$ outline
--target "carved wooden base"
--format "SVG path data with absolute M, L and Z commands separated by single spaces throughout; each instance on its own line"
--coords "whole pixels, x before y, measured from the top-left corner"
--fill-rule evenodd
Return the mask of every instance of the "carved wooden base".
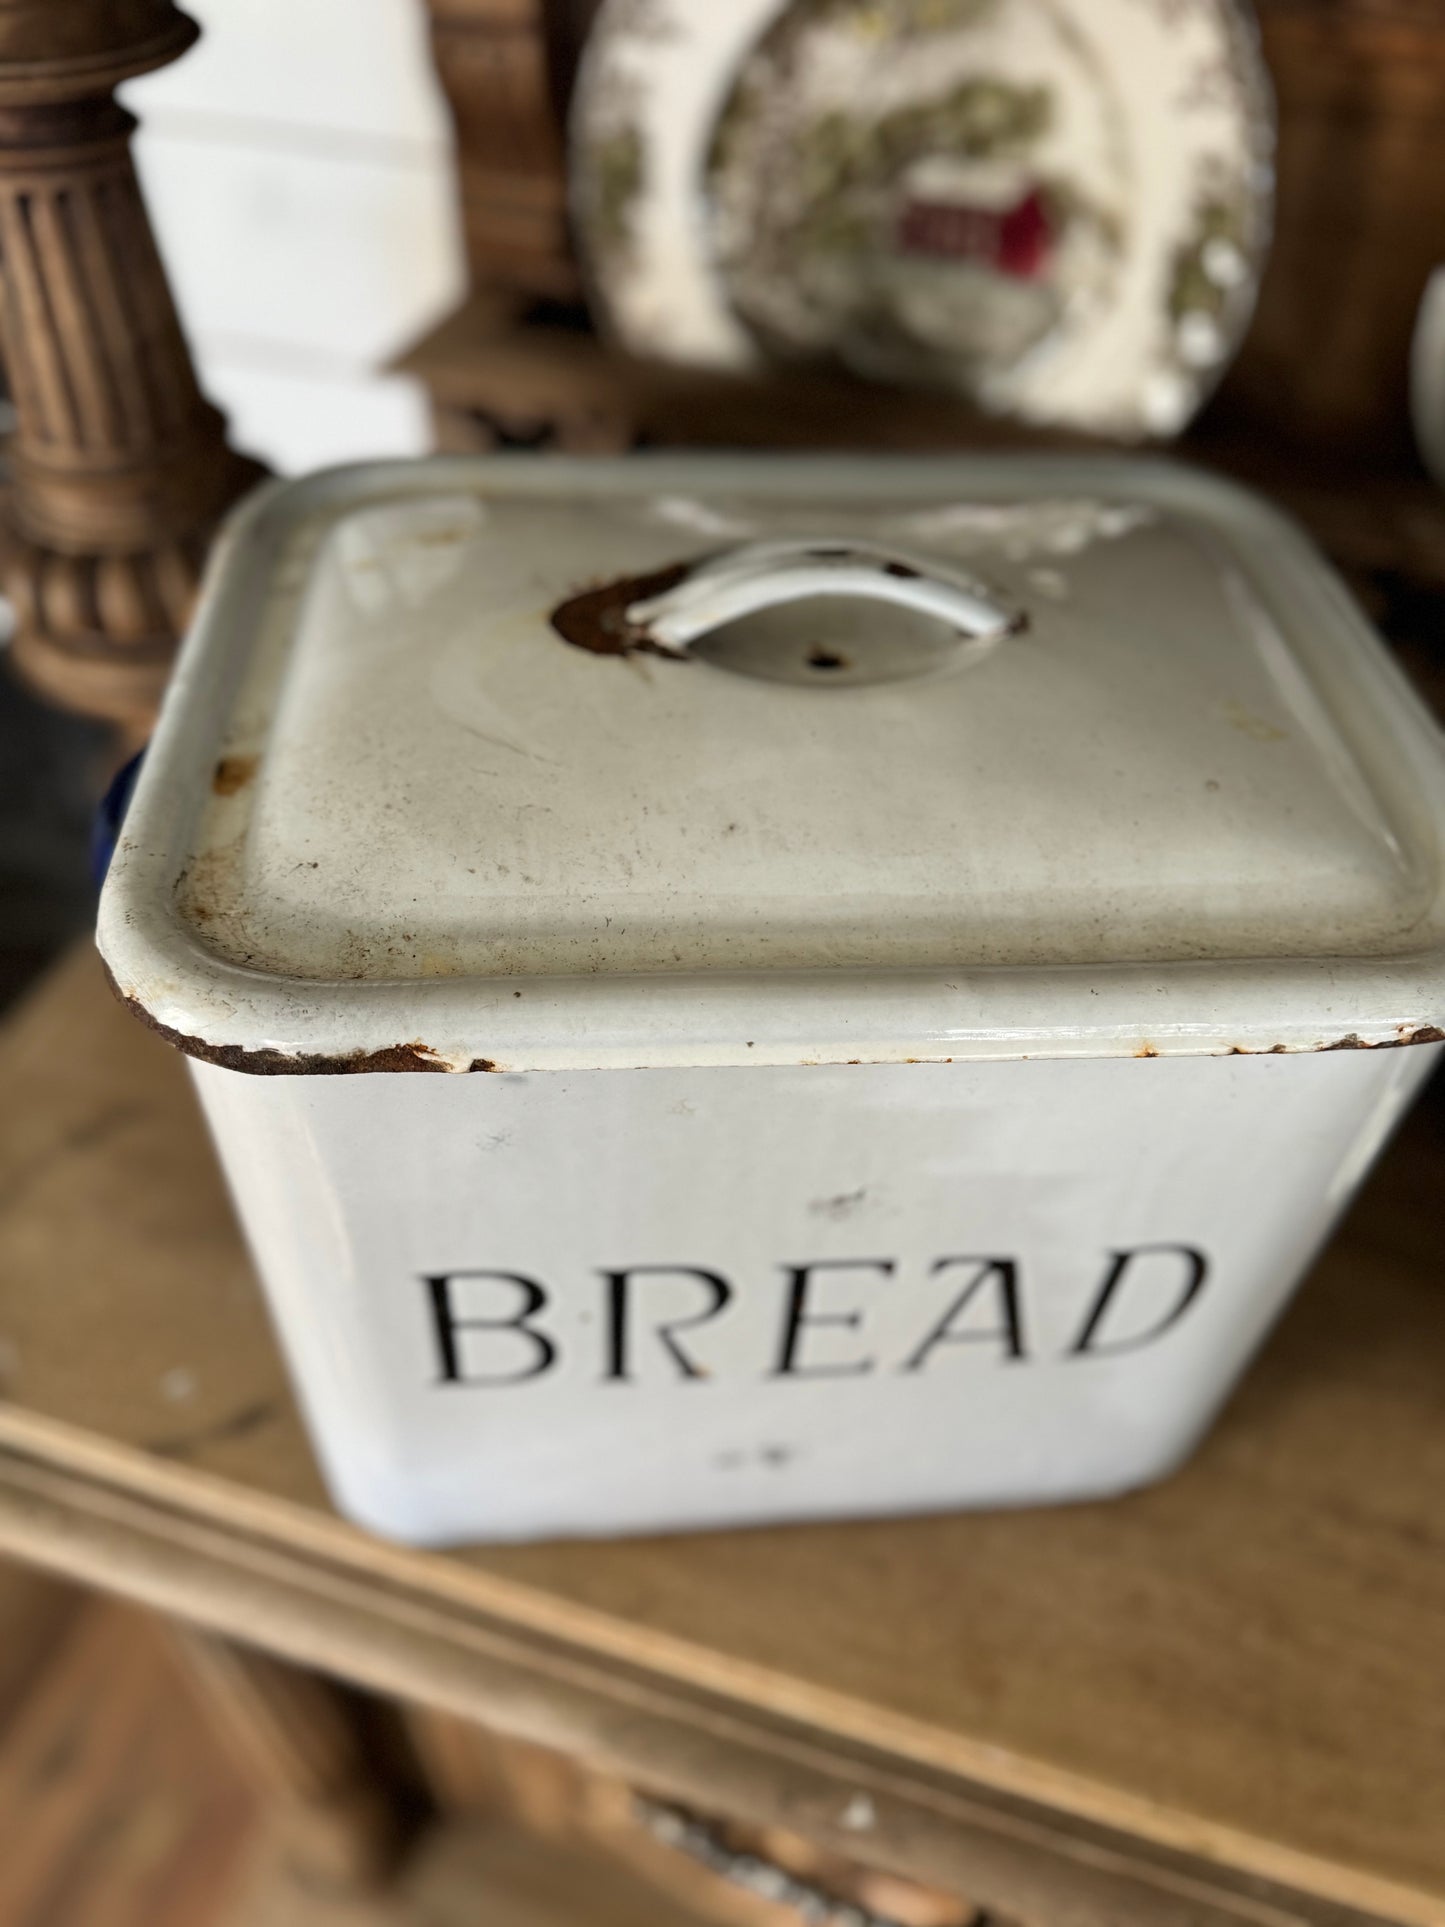
M 0 580 L 14 612 L 15 630 L 9 654 L 13 669 L 36 691 L 55 704 L 142 730 L 153 718 L 171 669 L 176 643 L 189 620 L 214 523 L 210 522 L 157 546 L 118 552 L 71 552 L 32 540 L 15 524 L 13 500 L 0 501 Z M 212 457 L 217 495 L 227 504 L 263 477 L 266 470 L 221 445 Z
M 167 0 L 0 0 L 0 344 L 16 409 L 0 562 L 18 624 L 13 658 L 21 673 L 54 700 L 134 725 L 155 707 L 176 639 L 186 622 L 206 544 L 218 518 L 261 472 L 227 448 L 223 417 L 201 396 L 135 175 L 130 148 L 134 121 L 110 96 L 120 81 L 173 59 L 195 39 L 196 27 Z

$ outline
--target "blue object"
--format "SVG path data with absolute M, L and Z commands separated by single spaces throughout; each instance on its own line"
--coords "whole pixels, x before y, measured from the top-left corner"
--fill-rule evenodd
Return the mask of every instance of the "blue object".
M 91 831 L 90 860 L 92 878 L 97 889 L 103 884 L 120 835 L 125 816 L 139 773 L 145 752 L 143 748 L 124 764 L 113 778 L 98 807 Z

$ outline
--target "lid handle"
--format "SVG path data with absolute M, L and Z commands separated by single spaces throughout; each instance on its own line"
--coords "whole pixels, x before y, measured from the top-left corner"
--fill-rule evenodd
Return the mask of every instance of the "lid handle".
M 680 650 L 720 627 L 761 611 L 806 598 L 846 596 L 870 598 L 930 615 L 979 640 L 996 640 L 1024 626 L 1021 614 L 1004 606 L 975 578 L 936 561 L 852 540 L 814 538 L 747 543 L 696 564 L 681 580 L 659 594 L 632 603 L 624 612 L 627 624 L 665 647 Z

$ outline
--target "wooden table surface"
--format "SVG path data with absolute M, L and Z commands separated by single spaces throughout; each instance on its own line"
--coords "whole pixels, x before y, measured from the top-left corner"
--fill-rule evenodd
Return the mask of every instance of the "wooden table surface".
M 1199 1455 L 1168 1484 L 1107 1504 L 1001 1514 L 433 1554 L 389 1546 L 344 1523 L 328 1508 L 180 1060 L 112 1002 L 90 953 L 76 952 L 0 1032 L 0 1548 L 384 1691 L 480 1717 L 505 1730 L 590 1757 L 659 1793 L 802 1832 L 840 1849 L 1055 1927 L 1092 1923 L 1445 1922 L 1445 1294 L 1440 1273 L 1445 1114 L 1426 1097 Z

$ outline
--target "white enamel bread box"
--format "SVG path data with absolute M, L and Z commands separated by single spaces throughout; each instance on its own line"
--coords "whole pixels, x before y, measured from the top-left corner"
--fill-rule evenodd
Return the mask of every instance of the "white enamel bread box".
M 1236 488 L 1164 464 L 1117 460 L 538 459 L 361 467 L 262 490 L 223 537 L 102 897 L 99 943 L 120 994 L 189 1056 L 336 1501 L 360 1522 L 417 1542 L 595 1533 L 1084 1498 L 1159 1477 L 1192 1448 L 1434 1058 L 1444 1015 L 1441 738 L 1337 583 L 1292 525 Z

